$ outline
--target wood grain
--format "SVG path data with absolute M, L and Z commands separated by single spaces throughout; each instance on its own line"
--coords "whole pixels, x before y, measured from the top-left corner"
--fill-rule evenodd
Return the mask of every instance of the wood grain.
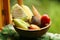
M 10 24 L 11 22 L 10 11 L 10 0 L 3 0 L 3 7 L 5 15 L 4 20 L 5 18 L 5 22 L 6 24 Z
M 23 5 L 23 0 L 17 0 L 19 5 Z
M 0 31 L 3 26 L 2 17 L 2 0 L 0 0 Z

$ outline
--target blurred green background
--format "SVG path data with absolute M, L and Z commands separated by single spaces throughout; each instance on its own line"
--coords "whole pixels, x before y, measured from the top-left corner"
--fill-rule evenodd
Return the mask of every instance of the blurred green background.
M 56 33 L 60 33 L 60 0 L 23 0 L 25 5 L 26 5 L 32 9 L 32 5 L 34 5 L 40 13 L 41 15 L 46 14 L 48 14 L 50 16 L 51 20 L 52 23 L 50 28 L 49 31 L 49 32 Z M 17 1 L 17 0 L 11 0 L 11 7 L 18 2 Z

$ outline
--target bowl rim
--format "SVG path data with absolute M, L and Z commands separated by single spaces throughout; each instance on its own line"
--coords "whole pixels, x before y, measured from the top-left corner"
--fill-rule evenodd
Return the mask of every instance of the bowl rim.
M 42 28 L 39 30 L 24 30 L 21 28 L 13 26 L 16 28 L 23 31 L 40 31 L 48 28 L 49 26 L 50 28 L 51 23 L 51 21 L 47 26 Z

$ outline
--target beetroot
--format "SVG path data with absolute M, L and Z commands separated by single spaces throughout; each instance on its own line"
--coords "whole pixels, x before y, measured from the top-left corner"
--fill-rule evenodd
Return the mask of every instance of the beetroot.
M 41 28 L 46 26 L 50 23 L 50 19 L 48 15 L 46 14 L 44 14 L 41 18 L 41 26 L 40 24 Z

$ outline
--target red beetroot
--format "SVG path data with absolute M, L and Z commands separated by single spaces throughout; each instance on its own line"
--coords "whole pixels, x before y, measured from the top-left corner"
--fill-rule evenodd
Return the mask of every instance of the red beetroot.
M 50 19 L 48 15 L 46 14 L 44 14 L 41 18 L 41 28 L 44 27 L 50 23 Z

